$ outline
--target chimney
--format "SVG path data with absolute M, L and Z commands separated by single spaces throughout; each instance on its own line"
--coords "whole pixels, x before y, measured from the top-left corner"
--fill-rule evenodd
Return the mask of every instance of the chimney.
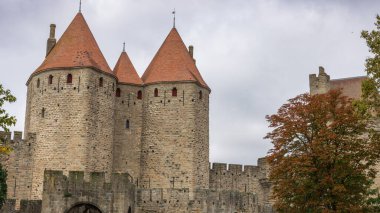
M 319 67 L 319 76 L 321 74 L 325 74 L 325 72 L 324 67 L 320 66 Z
M 189 47 L 189 53 L 192 58 L 193 58 L 193 54 L 194 48 L 191 44 Z
M 192 58 L 193 58 L 194 64 L 196 61 L 193 56 L 194 52 L 194 48 L 193 45 L 190 45 L 189 48 L 189 53 Z
M 56 43 L 55 34 L 55 30 L 56 26 L 55 24 L 51 24 L 50 27 L 50 35 L 47 41 L 46 57 L 48 55 L 55 45 Z

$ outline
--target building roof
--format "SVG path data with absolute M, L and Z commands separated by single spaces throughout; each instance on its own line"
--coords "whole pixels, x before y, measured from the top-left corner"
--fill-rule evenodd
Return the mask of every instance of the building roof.
M 64 68 L 81 67 L 90 67 L 95 68 L 108 73 L 112 74 L 112 72 L 97 43 L 82 14 L 79 11 L 73 20 L 56 44 L 40 66 L 36 69 L 35 73 L 50 69 Z
M 123 51 L 120 56 L 115 66 L 114 71 L 114 75 L 116 75 L 120 83 L 125 83 L 130 84 L 141 85 L 144 83 L 143 82 L 137 73 L 133 65 L 126 52 L 124 51 Z
M 195 62 L 189 53 L 176 28 L 172 28 L 172 29 L 156 54 L 148 67 L 142 77 L 144 84 L 148 84 L 162 82 L 168 82 L 189 81 L 196 82 L 205 88 L 210 89 L 206 83 L 203 79 L 195 64 Z

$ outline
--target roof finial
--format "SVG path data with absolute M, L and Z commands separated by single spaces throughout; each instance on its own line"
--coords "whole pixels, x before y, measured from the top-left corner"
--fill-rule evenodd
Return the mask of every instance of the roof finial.
M 80 0 L 79 5 L 79 13 L 81 13 L 81 7 L 82 3 L 81 2 L 83 1 Z
M 173 28 L 175 28 L 175 12 L 176 14 L 175 7 L 172 13 L 173 15 Z
M 125 52 L 125 42 L 123 42 L 123 52 Z

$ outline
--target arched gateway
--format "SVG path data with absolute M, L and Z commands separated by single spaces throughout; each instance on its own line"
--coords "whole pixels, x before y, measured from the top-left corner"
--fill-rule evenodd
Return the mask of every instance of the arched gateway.
M 102 213 L 100 209 L 97 207 L 91 204 L 87 203 L 79 203 L 70 208 L 66 213 Z

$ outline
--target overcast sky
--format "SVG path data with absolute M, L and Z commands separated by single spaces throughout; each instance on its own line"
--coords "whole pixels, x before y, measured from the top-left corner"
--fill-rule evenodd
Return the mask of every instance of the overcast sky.
M 122 43 L 126 41 L 126 49 L 138 72 L 141 76 L 172 27 L 172 11 L 174 7 L 177 12 L 176 26 L 186 45 L 194 45 L 198 69 L 212 90 L 210 101 L 210 161 L 244 164 L 256 164 L 257 158 L 265 156 L 271 146 L 270 142 L 262 139 L 269 130 L 265 115 L 276 113 L 277 109 L 290 98 L 308 91 L 308 75 L 318 71 L 318 66 L 324 66 L 327 73 L 333 78 L 337 78 L 364 75 L 364 61 L 369 55 L 365 42 L 360 37 L 360 30 L 374 28 L 375 15 L 380 12 L 380 1 L 287 0 L 263 0 L 259 1 L 237 0 L 83 0 L 82 12 L 111 68 L 113 68 L 122 50 Z M 0 82 L 18 98 L 17 103 L 5 106 L 7 110 L 18 119 L 17 125 L 11 130 L 23 130 L 26 98 L 26 82 L 31 73 L 41 64 L 44 58 L 50 23 L 55 23 L 57 27 L 56 36 L 60 37 L 78 11 L 79 0 L 0 0 Z

